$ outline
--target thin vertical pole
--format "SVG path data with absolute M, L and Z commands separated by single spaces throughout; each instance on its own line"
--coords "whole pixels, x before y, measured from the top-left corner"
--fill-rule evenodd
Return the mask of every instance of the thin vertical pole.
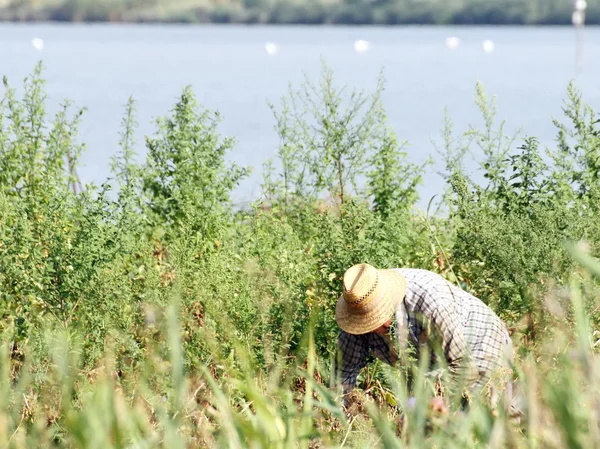
M 576 37 L 576 72 L 579 73 L 583 70 L 583 65 L 584 53 L 583 55 L 584 39 L 585 13 L 587 6 L 586 0 L 574 0 L 574 10 L 572 16 L 572 24 L 574 25 Z

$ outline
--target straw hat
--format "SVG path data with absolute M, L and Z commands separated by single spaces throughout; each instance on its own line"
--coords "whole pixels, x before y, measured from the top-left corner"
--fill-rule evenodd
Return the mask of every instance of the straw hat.
M 336 304 L 336 320 L 340 328 L 346 332 L 357 335 L 371 332 L 381 326 L 393 316 L 399 303 L 403 300 L 406 293 L 406 279 L 399 272 L 387 269 L 377 269 L 368 264 L 359 264 L 353 266 L 346 271 L 343 278 L 343 293 Z

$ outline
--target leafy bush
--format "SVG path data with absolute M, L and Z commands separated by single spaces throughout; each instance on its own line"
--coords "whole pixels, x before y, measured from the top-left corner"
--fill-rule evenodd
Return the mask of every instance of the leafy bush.
M 498 130 L 493 129 L 495 111 L 493 104 L 488 103 L 482 90 L 478 90 L 478 101 L 484 116 L 487 129 L 482 132 L 469 131 L 464 136 L 467 140 L 475 137 L 484 154 L 482 165 L 485 184 L 481 185 L 467 177 L 456 162 L 448 179 L 454 193 L 452 218 L 457 228 L 452 251 L 453 259 L 457 270 L 472 290 L 485 299 L 510 321 L 514 322 L 527 313 L 533 313 L 539 305 L 537 299 L 549 279 L 564 285 L 573 268 L 573 261 L 568 255 L 564 246 L 565 241 L 598 241 L 598 226 L 591 210 L 597 202 L 595 190 L 597 171 L 596 164 L 598 148 L 596 122 L 589 107 L 582 104 L 581 98 L 572 84 L 568 90 L 569 102 L 565 108 L 565 114 L 571 118 L 574 131 L 556 121 L 559 131 L 559 148 L 554 151 L 548 150 L 545 159 L 535 138 L 527 137 L 521 146 L 513 150 L 507 144 L 498 146 L 495 142 L 513 142 L 502 137 L 502 124 Z M 577 140 L 574 145 L 569 145 L 567 135 Z M 457 150 L 464 154 L 464 145 Z

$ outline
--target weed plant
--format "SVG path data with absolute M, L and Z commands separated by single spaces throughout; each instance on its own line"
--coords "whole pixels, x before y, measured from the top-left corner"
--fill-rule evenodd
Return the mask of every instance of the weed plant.
M 181 93 L 169 115 L 157 121 L 155 134 L 145 137 L 146 161 L 135 164 L 135 102 L 130 98 L 125 108 L 120 145 L 110 176 L 101 186 L 80 183 L 76 172 L 83 148 L 77 132 L 83 112 L 66 103 L 53 118 L 47 115 L 42 65 L 26 79 L 21 98 L 5 78 L 0 103 L 0 448 L 15 448 L 368 447 L 496 447 L 584 448 L 600 446 L 600 365 L 595 352 L 600 341 L 598 292 L 600 120 L 572 83 L 568 86 L 563 121 L 556 119 L 557 139 L 554 147 L 542 149 L 536 137 L 505 136 L 493 102 L 479 84 L 475 95 L 485 126 L 456 134 L 448 119 L 443 130 L 446 190 L 438 213 L 417 209 L 418 187 L 430 168 L 410 163 L 401 141 L 388 124 L 381 100 L 382 77 L 372 92 L 345 92 L 326 65 L 318 84 L 308 79 L 272 107 L 280 143 L 275 159 L 266 162 L 261 197 L 247 209 L 233 208 L 231 194 L 250 169 L 227 162 L 235 142 L 219 133 L 220 115 L 199 105 L 190 87 Z M 433 389 L 423 379 L 424 362 L 393 368 L 374 363 L 360 373 L 354 411 L 343 410 L 333 368 L 337 331 L 333 313 L 344 269 L 361 261 L 380 267 L 417 267 L 436 271 L 484 300 L 507 322 L 517 351 L 512 374 L 520 386 L 523 416 L 517 420 L 477 399 L 468 410 L 429 408 Z M 463 170 L 466 157 L 479 161 L 479 175 Z

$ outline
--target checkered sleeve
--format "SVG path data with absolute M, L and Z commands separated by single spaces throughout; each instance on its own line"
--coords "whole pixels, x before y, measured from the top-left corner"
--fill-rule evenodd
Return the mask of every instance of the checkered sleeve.
M 355 386 L 358 375 L 360 371 L 368 362 L 372 356 L 376 357 L 386 363 L 392 365 L 397 361 L 397 356 L 396 352 L 393 348 L 388 337 L 374 333 L 369 333 L 361 335 L 353 335 L 342 331 L 338 337 L 338 347 L 340 351 L 337 374 L 340 375 L 344 394 L 349 393 Z
M 365 335 L 354 335 L 341 331 L 338 337 L 338 347 L 340 352 L 338 356 L 338 375 L 340 376 L 344 394 L 351 392 L 355 385 L 360 370 L 366 365 L 369 352 L 369 344 Z

